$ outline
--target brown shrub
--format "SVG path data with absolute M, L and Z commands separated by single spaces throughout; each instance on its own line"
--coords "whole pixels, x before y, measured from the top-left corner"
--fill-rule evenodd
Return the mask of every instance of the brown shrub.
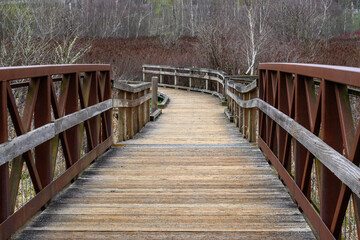
M 142 75 L 141 73 L 143 64 L 167 65 L 194 67 L 210 67 L 210 59 L 199 50 L 201 43 L 199 39 L 191 37 L 184 37 L 179 39 L 177 44 L 171 47 L 165 46 L 159 37 L 144 37 L 136 39 L 92 39 L 92 49 L 86 55 L 82 61 L 88 63 L 96 63 L 111 64 L 113 72 L 112 79 L 141 80 Z M 260 56 L 260 62 L 300 62 L 326 64 L 360 67 L 360 39 L 355 38 L 351 39 L 347 38 L 344 39 L 338 38 L 332 39 L 327 42 L 319 41 L 311 41 L 311 47 L 303 46 L 293 43 L 274 44 L 273 46 L 266 46 L 270 49 Z M 233 61 L 238 61 L 242 56 L 234 57 Z M 220 61 L 232 61 L 228 58 L 226 59 L 220 59 Z M 225 71 L 228 69 L 220 69 Z

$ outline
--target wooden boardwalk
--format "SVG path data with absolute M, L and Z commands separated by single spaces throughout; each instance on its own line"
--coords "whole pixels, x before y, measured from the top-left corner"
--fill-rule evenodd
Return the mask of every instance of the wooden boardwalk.
M 314 239 L 312 231 L 259 149 L 242 138 L 235 126 L 226 119 L 218 99 L 210 95 L 169 89 L 159 89 L 169 95 L 171 102 L 157 121 L 150 123 L 133 139 L 126 142 L 124 146 L 112 148 L 84 172 L 72 185 L 61 192 L 52 202 L 48 208 L 35 218 L 21 231 L 16 234 L 15 238 L 22 239 L 179 239 Z

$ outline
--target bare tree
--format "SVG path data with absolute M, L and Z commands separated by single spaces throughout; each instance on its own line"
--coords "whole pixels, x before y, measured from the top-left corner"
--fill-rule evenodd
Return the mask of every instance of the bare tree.
M 254 0 L 252 1 L 245 1 L 244 8 L 245 15 L 247 18 L 247 25 L 244 29 L 243 35 L 244 41 L 244 46 L 243 51 L 247 61 L 247 69 L 245 73 L 253 75 L 255 70 L 255 66 L 259 54 L 264 51 L 263 47 L 265 43 L 268 39 L 271 30 L 269 22 L 270 10 L 270 0 Z

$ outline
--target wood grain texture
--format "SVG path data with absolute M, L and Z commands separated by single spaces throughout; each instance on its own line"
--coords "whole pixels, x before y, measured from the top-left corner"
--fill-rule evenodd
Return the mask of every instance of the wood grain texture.
M 257 147 L 243 139 L 238 130 L 225 117 L 224 108 L 216 97 L 204 94 L 170 89 L 162 89 L 172 100 L 157 121 L 149 123 L 132 139 L 124 142 L 125 146 L 115 147 L 109 151 L 91 166 L 70 186 L 57 196 L 47 209 L 14 236 L 14 239 L 315 239 L 311 230 L 284 187 Z

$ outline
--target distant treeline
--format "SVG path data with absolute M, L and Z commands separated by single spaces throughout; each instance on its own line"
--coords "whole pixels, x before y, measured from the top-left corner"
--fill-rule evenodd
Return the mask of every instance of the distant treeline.
M 3 59 L 0 65 L 13 65 L 49 62 L 76 62 L 84 54 L 72 53 L 79 47 L 74 39 L 129 38 L 160 36 L 164 46 L 171 47 L 177 44 L 179 37 L 190 36 L 198 38 L 200 50 L 208 60 L 209 67 L 221 69 L 230 73 L 244 73 L 253 74 L 259 61 L 272 59 L 268 56 L 282 56 L 273 60 L 313 62 L 318 44 L 322 44 L 335 36 L 346 36 L 360 28 L 359 0 L 200 0 L 12 0 L 0 2 L 0 55 Z M 54 60 L 42 56 L 42 50 L 48 47 L 54 51 Z M 86 52 L 91 44 L 79 46 L 81 52 Z M 12 53 L 14 47 L 22 48 L 19 53 Z M 46 47 L 35 46 L 39 44 Z

